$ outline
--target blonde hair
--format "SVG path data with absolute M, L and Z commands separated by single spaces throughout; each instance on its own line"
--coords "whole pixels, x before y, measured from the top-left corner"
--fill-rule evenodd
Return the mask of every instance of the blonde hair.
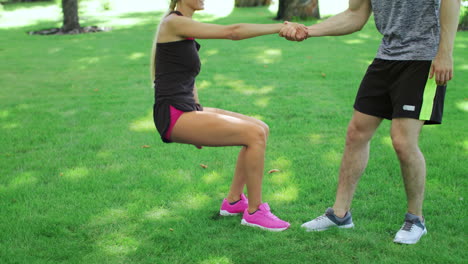
M 156 73 L 156 64 L 155 66 L 156 58 L 156 48 L 158 37 L 159 32 L 163 19 L 171 12 L 175 10 L 177 3 L 180 0 L 170 0 L 169 9 L 162 17 L 155 34 L 153 42 L 151 56 L 151 64 L 150 66 L 151 80 L 153 84 L 155 79 Z

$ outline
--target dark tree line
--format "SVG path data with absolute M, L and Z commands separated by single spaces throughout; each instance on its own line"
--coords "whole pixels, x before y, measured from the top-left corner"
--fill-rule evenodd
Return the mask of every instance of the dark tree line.
M 34 35 L 38 34 L 39 35 L 52 35 L 59 34 L 57 35 L 70 34 L 78 34 L 83 33 L 98 32 L 109 31 L 111 28 L 104 28 L 95 26 L 91 26 L 81 27 L 79 20 L 78 9 L 79 8 L 78 4 L 78 0 L 61 0 L 61 4 L 63 15 L 63 24 L 61 28 L 54 28 L 41 30 L 37 31 L 32 31 L 28 33 Z M 27 1 L 23 0 L 21 1 Z
M 313 17 L 320 18 L 318 0 L 279 0 L 279 8 L 275 19 L 280 20 L 289 20 L 296 17 L 302 19 Z M 82 33 L 83 29 L 80 25 L 78 11 L 78 0 L 61 0 L 63 16 L 63 26 L 59 29 L 60 33 Z M 270 0 L 235 0 L 236 7 L 246 7 L 270 5 L 272 1 Z M 39 1 L 37 0 L 12 0 L 15 1 L 21 1 L 26 2 Z
M 303 19 L 310 17 L 320 18 L 320 14 L 319 9 L 318 0 L 279 0 L 279 6 L 277 16 L 275 19 L 280 20 L 289 20 L 292 18 L 297 17 Z
M 271 4 L 271 0 L 235 0 L 235 6 L 238 7 L 248 7 L 261 6 L 270 5 Z
M 320 14 L 319 9 L 318 0 L 279 0 L 279 6 L 276 18 L 274 19 L 279 20 L 289 20 L 295 17 L 303 19 L 310 17 L 320 18 Z M 271 0 L 235 0 L 235 7 L 244 7 L 263 6 L 271 4 Z

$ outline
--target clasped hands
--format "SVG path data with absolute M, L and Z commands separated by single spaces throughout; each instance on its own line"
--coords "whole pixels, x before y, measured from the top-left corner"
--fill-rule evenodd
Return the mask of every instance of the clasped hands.
M 308 38 L 308 28 L 304 25 L 292 22 L 285 21 L 283 26 L 279 33 L 279 36 L 286 38 L 287 40 L 294 41 L 302 41 Z

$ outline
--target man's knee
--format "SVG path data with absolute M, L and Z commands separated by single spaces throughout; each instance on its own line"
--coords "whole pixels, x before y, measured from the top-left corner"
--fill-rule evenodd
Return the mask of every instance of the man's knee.
M 348 127 L 346 138 L 346 144 L 348 145 L 352 144 L 365 143 L 369 141 L 372 135 L 373 134 L 368 131 L 364 127 L 353 122 L 351 122 Z
M 403 120 L 394 120 L 394 123 L 392 125 L 391 135 L 392 143 L 394 149 L 400 160 L 404 160 L 411 159 L 415 152 L 419 152 L 418 140 L 420 131 L 423 124 L 418 120 L 405 119 Z
M 415 151 L 418 151 L 418 146 L 416 142 L 412 142 L 412 141 L 405 138 L 404 137 L 392 136 L 392 144 L 395 151 L 397 155 L 400 160 L 406 160 L 410 158 L 412 158 L 411 157 Z

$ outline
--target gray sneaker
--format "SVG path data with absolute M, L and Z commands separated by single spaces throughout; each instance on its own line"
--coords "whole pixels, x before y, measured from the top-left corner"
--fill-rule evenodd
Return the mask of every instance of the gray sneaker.
M 420 239 L 423 235 L 427 234 L 427 230 L 425 226 L 424 222 L 425 221 L 421 222 L 419 217 L 410 213 L 406 213 L 405 217 L 405 221 L 403 225 L 396 235 L 394 239 L 394 243 L 409 244 L 416 244 Z
M 325 214 L 314 219 L 301 225 L 301 227 L 305 228 L 307 232 L 314 231 L 322 231 L 332 227 L 345 228 L 351 228 L 355 226 L 352 221 L 352 217 L 350 212 L 348 211 L 344 217 L 342 218 L 337 217 L 334 213 L 334 211 L 332 208 L 328 208 L 325 213 Z

